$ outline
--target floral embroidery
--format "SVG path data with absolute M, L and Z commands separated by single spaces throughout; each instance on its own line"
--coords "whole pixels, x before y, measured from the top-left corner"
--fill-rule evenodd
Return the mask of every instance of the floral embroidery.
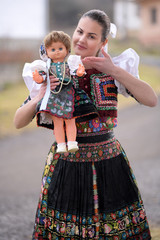
M 108 130 L 112 130 L 113 128 L 117 126 L 117 118 L 113 117 L 102 118 L 103 121 L 100 120 L 100 118 L 96 118 L 92 120 L 85 122 L 80 123 L 76 123 L 77 127 L 77 130 L 78 134 L 83 133 L 98 133 L 102 131 Z
M 48 188 L 51 178 L 58 160 L 62 155 L 54 153 L 55 145 L 53 145 L 50 151 L 47 159 L 45 168 L 42 180 L 42 191 L 38 206 L 36 218 L 35 230 L 34 235 L 34 240 L 45 239 L 58 239 L 56 240 L 64 239 L 68 239 L 72 240 L 77 239 L 106 239 L 113 240 L 115 239 L 124 240 L 128 238 L 136 240 L 143 239 L 150 239 L 150 234 L 146 217 L 142 201 L 140 200 L 129 205 L 117 211 L 109 213 L 100 213 L 98 207 L 98 198 L 96 184 L 96 170 L 94 166 L 94 162 L 92 163 L 94 196 L 93 197 L 94 204 L 95 208 L 95 214 L 91 216 L 82 216 L 69 214 L 53 209 L 48 208 L 47 203 L 48 195 L 47 197 Z M 88 156 L 90 157 L 94 154 L 93 148 Z M 99 149 L 99 154 L 103 156 L 103 150 L 102 153 Z M 90 152 L 86 150 L 86 155 Z M 81 154 L 77 155 L 81 158 Z M 118 149 L 122 150 L 121 148 Z

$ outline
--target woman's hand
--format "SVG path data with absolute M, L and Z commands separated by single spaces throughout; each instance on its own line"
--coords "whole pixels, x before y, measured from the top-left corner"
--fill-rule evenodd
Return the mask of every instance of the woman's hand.
M 105 57 L 87 57 L 82 60 L 83 63 L 86 68 L 87 65 L 87 69 L 89 65 L 91 67 L 89 68 L 94 68 L 99 71 L 107 74 L 110 75 L 113 73 L 115 66 L 110 56 L 110 55 L 105 52 L 103 46 L 101 50 L 101 51 L 104 56 Z
M 32 120 L 34 115 L 35 115 L 36 111 L 36 107 L 38 102 L 44 97 L 46 90 L 47 86 L 47 82 L 46 81 L 42 83 L 39 91 L 38 94 L 27 103 L 19 108 L 17 110 L 14 117 L 14 124 L 17 129 L 22 128 L 28 125 Z M 50 86 L 51 90 L 53 90 L 55 89 L 58 84 L 59 86 L 59 80 L 53 76 L 50 76 Z
M 44 96 L 46 91 L 47 85 L 47 81 L 43 82 L 40 88 L 38 95 L 36 97 L 38 101 L 37 100 L 37 104 L 39 100 L 40 101 Z M 55 76 L 50 76 L 50 89 L 53 90 L 60 84 L 59 79 L 54 77 Z
M 139 79 L 138 79 L 126 71 L 119 67 L 114 64 L 109 54 L 106 53 L 103 48 L 101 50 L 104 57 L 87 57 L 83 59 L 83 65 L 87 64 L 92 66 L 92 68 L 94 68 L 101 72 L 105 73 L 108 75 L 110 75 L 115 79 L 125 86 L 126 90 L 127 88 L 139 102 L 147 106 L 151 106 L 152 107 L 156 106 L 157 102 L 157 96 L 151 86 L 145 82 Z
M 53 90 L 57 87 L 60 83 L 59 79 L 55 77 L 53 76 L 54 75 L 50 76 L 50 89 Z

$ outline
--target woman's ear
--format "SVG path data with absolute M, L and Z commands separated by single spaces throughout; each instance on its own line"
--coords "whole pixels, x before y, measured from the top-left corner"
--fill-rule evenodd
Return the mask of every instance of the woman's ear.
M 104 41 L 102 46 L 104 46 L 108 43 L 108 39 L 107 37 L 105 41 Z

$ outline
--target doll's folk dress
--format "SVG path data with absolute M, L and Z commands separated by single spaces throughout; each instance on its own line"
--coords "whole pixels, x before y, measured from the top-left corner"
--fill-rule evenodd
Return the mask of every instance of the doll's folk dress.
M 67 62 L 58 62 L 56 63 L 51 63 L 50 70 L 50 74 L 55 76 L 55 77 L 59 79 L 60 83 L 61 84 L 57 86 L 55 90 L 51 91 L 49 97 L 47 101 L 46 109 L 41 110 L 41 105 L 43 101 L 43 98 L 37 105 L 37 125 L 40 126 L 46 127 L 52 129 L 54 128 L 54 123 L 49 119 L 49 115 L 64 119 L 78 118 L 80 119 L 76 121 L 82 121 L 90 119 L 92 119 L 98 116 L 98 114 L 97 110 L 95 106 L 84 90 L 83 90 L 79 88 L 75 88 L 73 78 L 73 76 L 71 76 L 69 67 Z
M 98 110 L 99 117 L 88 121 L 77 123 L 77 140 L 79 143 L 79 150 L 75 153 L 66 153 L 62 154 L 56 153 L 56 142 L 52 145 L 48 155 L 42 179 L 41 193 L 38 205 L 33 236 L 33 240 L 48 239 L 66 239 L 70 240 L 75 239 L 103 239 L 107 240 L 130 239 L 135 240 L 146 239 L 151 239 L 146 215 L 138 187 L 133 173 L 126 155 L 121 145 L 114 135 L 113 129 L 117 124 L 117 88 L 113 78 L 94 70 L 88 70 L 85 79 L 75 79 L 77 86 L 84 90 L 93 101 Z
M 46 109 L 41 110 L 41 106 L 43 99 L 37 104 L 37 125 L 52 129 L 54 128 L 54 124 L 49 117 L 54 116 L 56 117 L 65 119 L 78 118 L 77 121 L 82 121 L 92 119 L 98 116 L 98 113 L 96 108 L 92 101 L 88 96 L 85 91 L 79 88 L 75 88 L 75 84 L 73 78 L 74 77 L 70 75 L 70 70 L 67 62 L 59 62 L 55 63 L 51 63 L 50 69 L 50 73 L 54 75 L 55 77 L 59 79 L 60 83 L 61 84 L 57 86 L 55 90 L 51 91 L 49 97 L 47 101 Z

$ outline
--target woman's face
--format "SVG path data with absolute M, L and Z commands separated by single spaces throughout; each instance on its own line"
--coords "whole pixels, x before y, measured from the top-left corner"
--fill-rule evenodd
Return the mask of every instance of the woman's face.
M 90 56 L 96 56 L 96 55 L 99 50 L 103 45 L 104 44 L 101 40 L 102 36 L 102 27 L 95 21 L 88 17 L 85 17 L 81 18 L 75 31 L 73 35 L 72 40 L 74 52 L 76 55 L 80 55 L 83 58 Z

